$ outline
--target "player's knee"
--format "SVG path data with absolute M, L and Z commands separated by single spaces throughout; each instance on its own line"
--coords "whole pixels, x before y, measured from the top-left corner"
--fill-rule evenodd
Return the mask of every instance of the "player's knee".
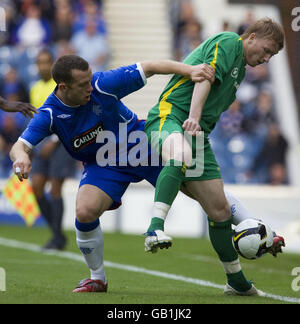
M 81 223 L 89 223 L 95 221 L 99 216 L 93 209 L 88 206 L 84 205 L 82 205 L 76 207 L 76 216 L 77 220 Z
M 219 204 L 216 204 L 214 209 L 210 215 L 210 219 L 217 222 L 224 222 L 230 219 L 231 215 L 231 212 L 229 204 L 228 205 L 227 201 Z

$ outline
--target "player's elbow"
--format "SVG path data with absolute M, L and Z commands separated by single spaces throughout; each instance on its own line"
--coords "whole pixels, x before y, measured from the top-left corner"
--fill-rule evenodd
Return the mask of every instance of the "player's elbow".
M 148 78 L 154 75 L 155 74 L 154 69 L 153 62 L 151 61 L 144 61 L 146 62 L 141 62 L 141 66 L 143 70 L 146 77 L 147 78 Z

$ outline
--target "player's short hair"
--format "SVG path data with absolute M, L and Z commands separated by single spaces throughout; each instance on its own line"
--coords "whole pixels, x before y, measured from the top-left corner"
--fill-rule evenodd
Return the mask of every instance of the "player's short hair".
M 258 20 L 249 26 L 241 36 L 243 40 L 248 38 L 252 33 L 255 33 L 258 38 L 266 39 L 270 39 L 274 41 L 278 44 L 280 51 L 284 46 L 284 37 L 285 39 L 283 27 L 281 25 L 270 18 L 267 17 L 262 19 Z
M 52 67 L 52 76 L 55 82 L 58 84 L 62 82 L 70 84 L 73 80 L 72 74 L 72 70 L 88 71 L 89 67 L 89 63 L 85 60 L 79 56 L 75 55 L 64 55 L 57 59 L 53 66 Z

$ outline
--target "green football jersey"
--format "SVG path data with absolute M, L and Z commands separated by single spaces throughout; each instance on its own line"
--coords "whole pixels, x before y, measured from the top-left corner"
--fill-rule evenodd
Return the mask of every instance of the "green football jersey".
M 212 131 L 220 117 L 221 113 L 228 109 L 236 97 L 236 92 L 245 75 L 245 65 L 243 45 L 240 36 L 232 32 L 222 32 L 208 39 L 192 52 L 183 62 L 190 65 L 197 65 L 203 63 L 209 64 L 215 69 L 216 79 L 212 85 L 209 95 L 203 108 L 200 124 L 202 130 L 207 134 Z M 151 109 L 148 115 L 147 123 L 159 116 L 161 121 L 160 130 L 169 113 L 182 123 L 188 118 L 194 86 L 194 84 L 189 78 L 178 75 L 174 75 L 161 95 L 159 99 L 159 103 Z

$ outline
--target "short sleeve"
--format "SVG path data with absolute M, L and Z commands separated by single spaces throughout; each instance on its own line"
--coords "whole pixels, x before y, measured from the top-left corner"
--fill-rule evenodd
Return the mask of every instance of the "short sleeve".
M 142 88 L 147 82 L 147 80 L 140 64 L 139 63 L 132 65 L 123 67 L 113 70 L 103 72 L 99 72 L 94 74 L 92 83 L 94 87 L 99 93 L 108 95 L 118 100 L 119 100 L 133 92 L 134 92 Z
M 43 108 L 39 110 L 39 111 L 29 123 L 27 127 L 22 134 L 19 139 L 19 140 L 24 142 L 25 144 L 31 148 L 32 148 L 42 141 L 44 138 L 53 134 L 52 127 L 53 120 L 52 113 L 52 109 L 50 108 Z

